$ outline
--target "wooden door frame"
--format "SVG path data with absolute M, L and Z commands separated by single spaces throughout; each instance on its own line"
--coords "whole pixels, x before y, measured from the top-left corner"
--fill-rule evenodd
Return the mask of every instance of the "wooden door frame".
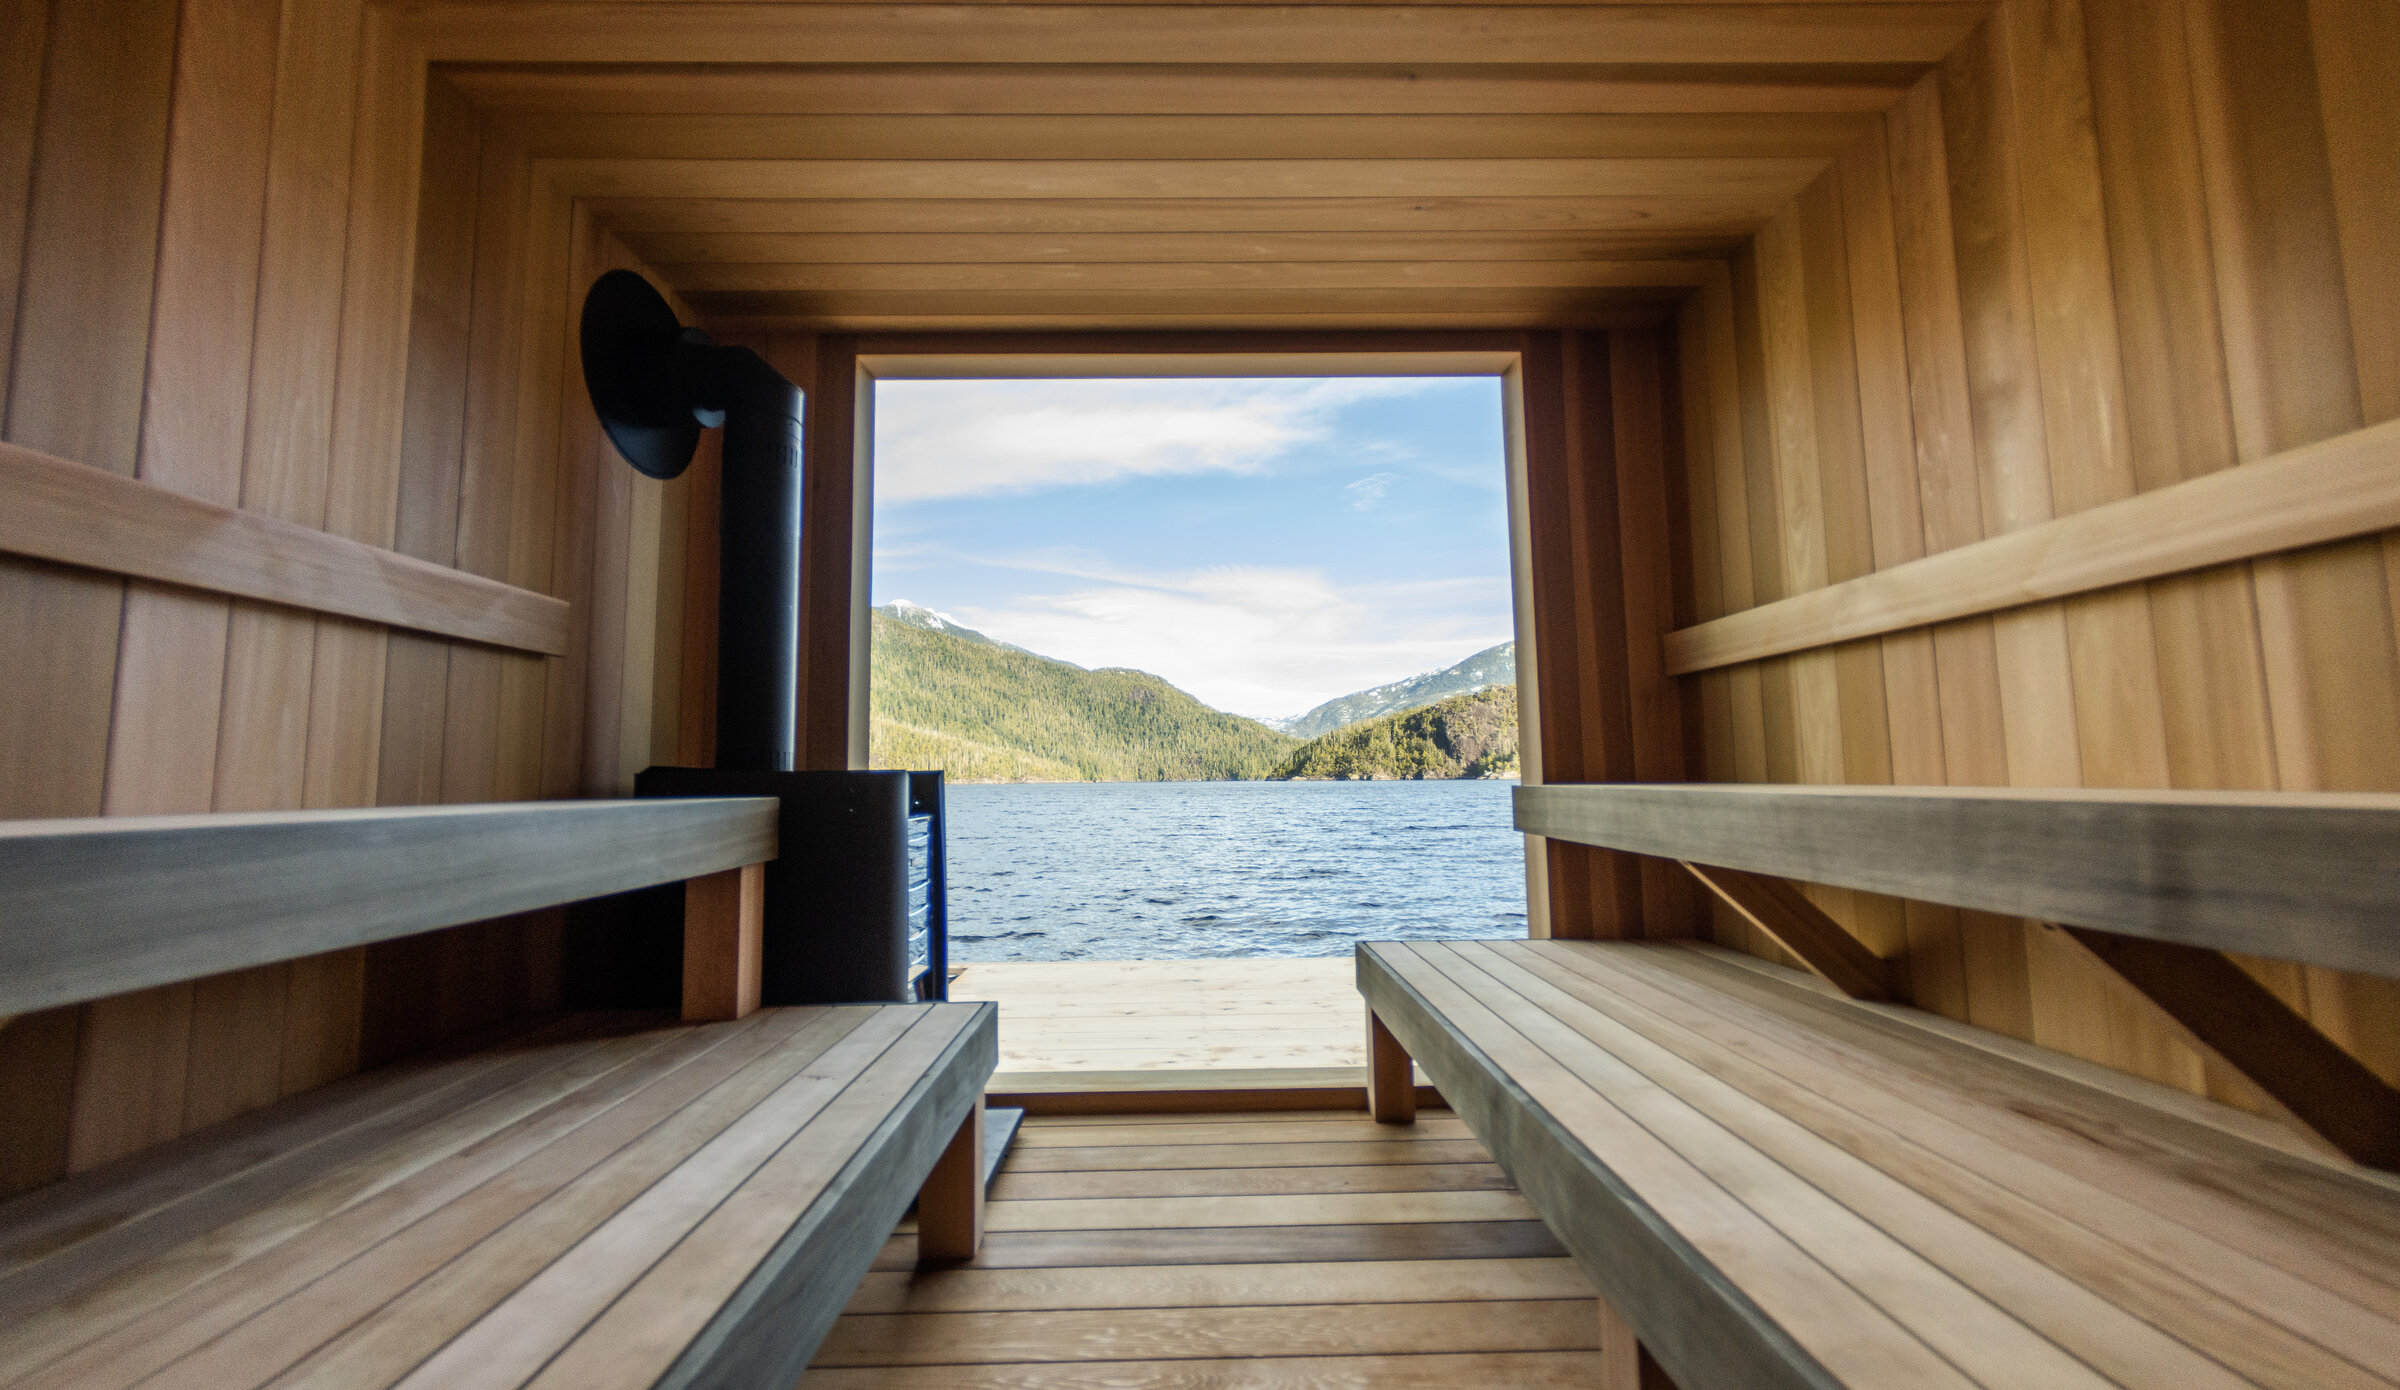
M 1082 377 L 1309 377 L 1387 375 L 1491 376 L 1501 379 L 1512 598 L 1518 666 L 1521 768 L 1527 785 L 1541 782 L 1542 748 L 1528 477 L 1528 411 L 1525 360 L 1541 335 L 1511 331 L 1024 333 L 829 335 L 819 340 L 807 432 L 803 543 L 800 767 L 828 769 L 865 767 L 868 740 L 869 580 L 872 534 L 874 384 L 881 379 L 1056 379 Z M 1549 935 L 1548 854 L 1544 841 L 1527 836 L 1528 931 L 1535 937 Z M 1536 401 L 1533 410 L 1556 409 L 1556 403 Z

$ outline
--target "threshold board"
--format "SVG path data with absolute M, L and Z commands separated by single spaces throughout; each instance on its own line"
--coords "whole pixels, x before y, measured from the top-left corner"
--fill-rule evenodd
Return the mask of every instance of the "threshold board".
M 1130 1113 L 1201 1113 L 1284 1110 L 1366 1110 L 1366 1068 L 1347 1067 L 1226 1069 L 1151 1069 L 1112 1071 L 995 1072 L 987 1088 L 987 1105 L 1020 1108 L 1030 1115 Z M 1418 1084 L 1419 1106 L 1446 1109 L 1446 1103 L 1430 1085 Z

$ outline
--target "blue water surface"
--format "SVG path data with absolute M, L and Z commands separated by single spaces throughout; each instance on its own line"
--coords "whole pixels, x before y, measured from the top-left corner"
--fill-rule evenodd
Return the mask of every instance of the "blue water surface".
M 1526 924 L 1523 838 L 1511 828 L 1511 781 L 1109 783 L 954 785 L 947 790 L 951 960 L 955 962 L 1345 956 L 1356 939 L 1522 937 Z

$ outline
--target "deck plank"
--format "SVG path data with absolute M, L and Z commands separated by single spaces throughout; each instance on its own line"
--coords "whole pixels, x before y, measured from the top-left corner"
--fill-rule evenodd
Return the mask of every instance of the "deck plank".
M 871 1273 L 847 1308 L 853 1314 L 882 1314 L 1175 1307 L 1179 1308 L 1588 1298 L 1590 1286 L 1569 1258 L 1554 1258 L 1110 1267 L 1084 1269 L 998 1270 L 967 1268 Z
M 1265 1168 L 1134 1170 L 1107 1169 L 1043 1173 L 1031 1172 L 1008 1174 L 994 1183 L 992 1194 L 995 1198 L 1024 1199 L 1162 1197 L 1385 1192 L 1489 1191 L 1509 1188 L 1506 1173 L 1495 1164 L 1471 1162 Z
M 971 1364 L 1203 1358 L 1596 1350 L 1600 1341 L 1596 1300 L 1588 1298 L 1269 1307 L 1125 1309 L 865 1315 L 846 1316 L 820 1351 L 818 1365 Z
M 1417 1390 L 1454 1390 L 1463 1386 L 1507 1386 L 1514 1390 L 1585 1390 L 1602 1383 L 1600 1354 L 1580 1352 L 1277 1358 L 1257 1357 L 1221 1360 L 1095 1362 L 1068 1366 L 1051 1363 L 981 1366 L 827 1368 L 810 1372 L 808 1390 L 1126 1390 L 1130 1387 L 1157 1387 L 1161 1390 Z
M 913 1235 L 895 1235 L 821 1350 L 808 1387 L 945 1386 L 1407 1387 L 1592 1385 L 1598 1383 L 1599 1320 L 1591 1283 L 1454 1117 L 1435 1113 L 1410 1128 L 1379 1125 L 1357 1110 L 1235 1115 L 1032 1116 L 998 1174 L 987 1211 L 992 1233 L 975 1261 L 945 1269 L 915 1270 Z

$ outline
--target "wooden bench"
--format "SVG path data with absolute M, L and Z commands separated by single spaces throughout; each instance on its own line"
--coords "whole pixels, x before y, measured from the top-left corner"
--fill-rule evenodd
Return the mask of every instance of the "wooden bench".
M 1708 947 L 1659 943 L 1521 941 L 1361 944 L 1358 979 L 1374 1020 L 1378 1118 L 1407 1118 L 1400 1085 L 1412 1056 L 1594 1279 L 1620 1337 L 1610 1344 L 1612 1387 L 1638 1385 L 1633 1338 L 1685 1390 L 1719 1387 L 2166 1386 L 2382 1387 L 2400 1379 L 2400 1189 L 2251 1117 L 1908 1010 L 1853 1002 L 1796 973 Z
M 788 1386 L 796 1379 L 913 1199 L 922 1259 L 970 1257 L 981 1236 L 983 1088 L 997 1061 L 996 1008 L 988 1004 L 757 1008 L 757 863 L 775 853 L 772 800 L 715 799 L 0 825 L 0 1010 L 17 1011 L 681 878 L 688 881 L 685 998 L 690 1021 L 635 1014 L 565 1015 L 342 1081 L 0 1204 L 0 1385 L 34 1387 L 345 1385 L 452 1387 Z
M 1556 839 L 1676 860 L 1815 975 L 1694 943 L 1522 941 L 1361 945 L 1356 964 L 1370 1013 L 1370 1099 L 1379 1119 L 1409 1119 L 1411 1057 L 1509 1172 L 1602 1290 L 1614 1383 L 1715 1386 L 2388 1386 L 2400 1383 L 2400 1182 L 2370 1166 L 2400 1159 L 2400 1095 L 2221 953 L 2229 949 L 2386 974 L 2400 973 L 2400 796 L 1705 785 L 1521 787 L 1517 828 Z M 2256 1082 L 2294 1128 L 1892 1003 L 1904 986 L 1890 966 L 1792 887 L 1792 878 L 2055 922 L 2205 1051 Z

